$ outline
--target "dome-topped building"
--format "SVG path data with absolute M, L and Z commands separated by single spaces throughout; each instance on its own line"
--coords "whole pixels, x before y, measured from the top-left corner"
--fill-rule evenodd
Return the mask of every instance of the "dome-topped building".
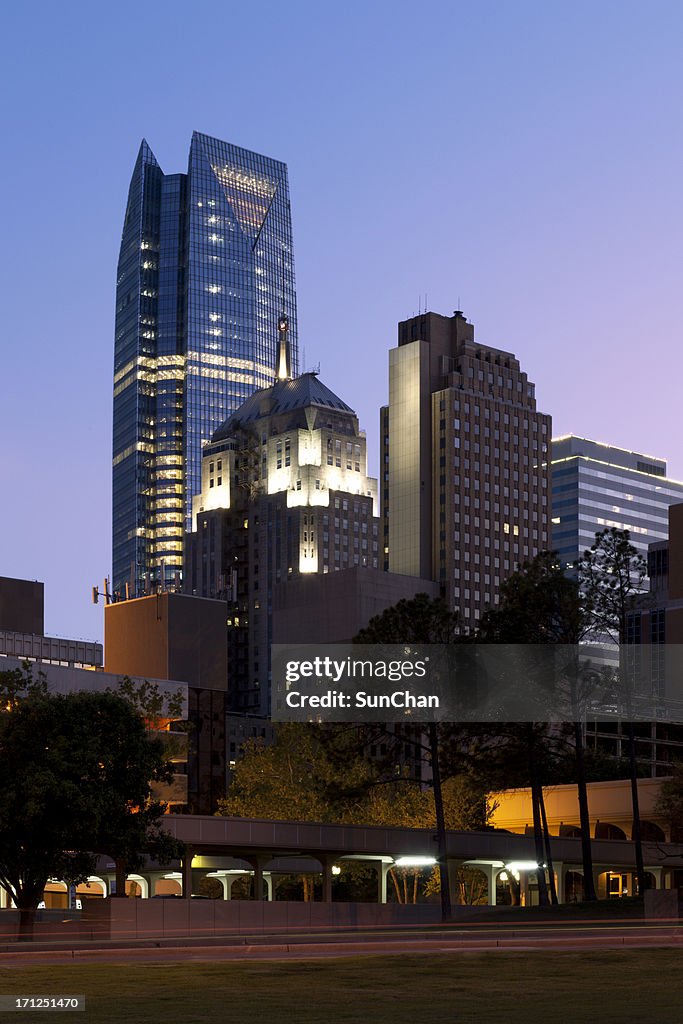
M 270 645 L 272 641 L 272 589 L 279 583 L 311 573 L 323 574 L 354 567 L 379 568 L 377 480 L 368 476 L 366 439 L 354 411 L 312 372 L 293 378 L 285 377 L 252 395 L 217 429 L 203 451 L 201 493 L 193 499 L 193 531 L 187 538 L 185 590 L 203 596 L 229 599 L 230 702 L 234 711 L 268 714 L 270 709 Z
M 325 385 L 315 372 L 307 372 L 296 378 L 280 380 L 270 387 L 259 390 L 247 399 L 213 434 L 212 443 L 230 436 L 238 429 L 262 419 L 266 416 L 275 417 L 285 417 L 281 425 L 285 427 L 285 421 L 294 423 L 297 418 L 300 425 L 310 426 L 312 412 L 318 420 L 329 416 L 331 412 L 349 414 L 355 418 L 355 412 Z

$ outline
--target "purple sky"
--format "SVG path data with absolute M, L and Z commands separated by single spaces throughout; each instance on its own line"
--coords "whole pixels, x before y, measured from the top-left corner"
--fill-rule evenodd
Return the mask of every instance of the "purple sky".
M 140 140 L 145 135 L 166 173 L 185 171 L 191 131 L 196 129 L 287 161 L 292 195 L 301 343 L 308 368 L 320 360 L 323 379 L 356 409 L 368 433 L 373 471 L 377 471 L 378 408 L 387 396 L 387 351 L 395 342 L 397 321 L 415 313 L 426 292 L 429 309 L 449 314 L 459 305 L 475 324 L 479 340 L 515 352 L 536 385 L 540 407 L 553 415 L 555 434 L 571 431 L 669 458 L 670 476 L 683 477 L 680 419 L 682 366 L 680 321 L 683 151 L 681 127 L 683 7 L 677 2 L 431 2 L 261 3 L 178 3 L 56 4 L 43 2 L 6 9 L 0 64 L 6 110 L 3 133 L 3 336 L 0 414 L 0 574 L 45 580 L 47 632 L 96 639 L 102 636 L 102 610 L 89 604 L 91 586 L 110 571 L 111 407 L 115 270 L 127 188 Z

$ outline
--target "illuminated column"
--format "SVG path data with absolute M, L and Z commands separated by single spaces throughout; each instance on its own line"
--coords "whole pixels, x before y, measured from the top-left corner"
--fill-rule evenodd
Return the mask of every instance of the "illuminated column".
M 377 862 L 378 884 L 378 903 L 383 904 L 387 904 L 387 874 L 392 864 L 382 861 Z
M 520 900 L 520 905 L 525 906 L 529 906 L 530 904 L 529 898 L 530 894 L 529 889 L 529 880 L 528 871 L 524 870 L 519 870 Z
M 206 876 L 209 878 L 215 878 L 221 885 L 223 894 L 222 898 L 224 901 L 229 899 L 229 891 L 225 872 L 211 872 Z
M 488 893 L 488 906 L 497 906 L 497 897 L 496 886 L 499 867 L 492 864 L 486 866 L 486 870 Z

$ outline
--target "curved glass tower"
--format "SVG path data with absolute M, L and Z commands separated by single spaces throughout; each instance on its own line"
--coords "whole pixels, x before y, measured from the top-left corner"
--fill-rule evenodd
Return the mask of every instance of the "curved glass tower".
M 173 585 L 182 571 L 184 531 L 191 528 L 192 497 L 201 491 L 201 449 L 219 425 L 254 391 L 274 382 L 278 345 L 278 315 L 288 313 L 293 374 L 297 373 L 298 359 L 295 283 L 287 165 L 196 132 L 192 136 L 187 174 L 164 175 L 146 141 L 142 141 L 129 189 L 117 274 L 114 382 L 113 457 L 113 590 L 122 597 L 139 595 L 158 584 Z

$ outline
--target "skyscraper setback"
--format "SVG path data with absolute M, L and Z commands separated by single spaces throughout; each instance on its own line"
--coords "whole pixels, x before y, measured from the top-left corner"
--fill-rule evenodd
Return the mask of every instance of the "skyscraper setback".
M 167 584 L 183 569 L 183 532 L 191 527 L 192 497 L 201 490 L 201 449 L 219 425 L 255 390 L 269 386 L 275 378 L 279 314 L 288 314 L 292 372 L 297 373 L 298 361 L 295 282 L 287 169 L 283 163 L 195 132 L 192 137 L 187 174 L 164 175 L 147 142 L 142 142 L 130 184 L 117 273 L 114 381 L 113 451 L 113 590 L 123 596 L 143 593 L 146 580 Z

